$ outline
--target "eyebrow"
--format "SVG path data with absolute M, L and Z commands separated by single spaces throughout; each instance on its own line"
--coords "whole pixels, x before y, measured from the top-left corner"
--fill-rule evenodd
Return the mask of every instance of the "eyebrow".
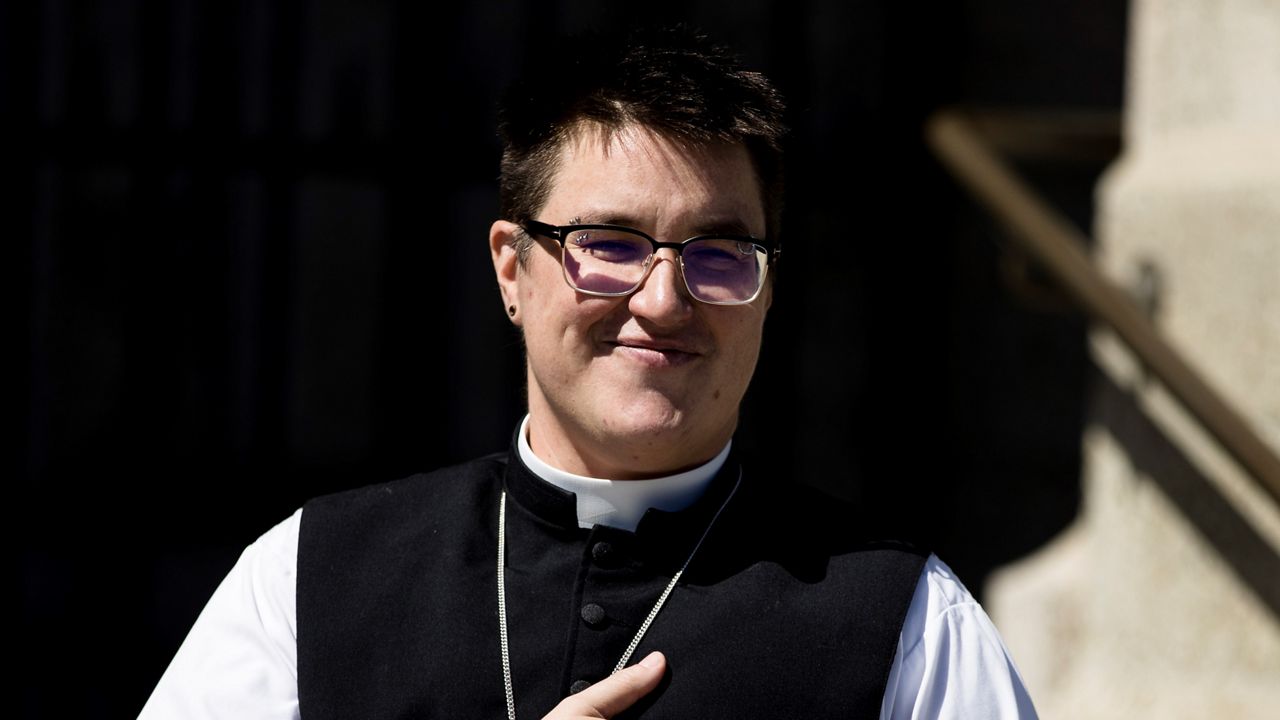
M 693 226 L 693 236 L 708 235 L 736 235 L 751 236 L 752 234 L 741 220 L 731 217 L 720 219 L 716 217 Z M 638 229 L 641 224 L 639 220 L 633 216 L 617 213 L 601 213 L 585 212 L 570 219 L 569 224 L 599 224 L 616 225 Z

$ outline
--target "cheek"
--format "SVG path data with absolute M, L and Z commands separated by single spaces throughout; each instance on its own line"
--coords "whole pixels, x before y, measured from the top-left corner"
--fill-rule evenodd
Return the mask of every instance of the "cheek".
M 558 288 L 537 287 L 521 294 L 527 301 L 527 311 L 523 328 L 526 347 L 549 365 L 548 370 L 554 372 L 570 372 L 570 366 L 576 367 L 589 360 L 595 353 L 595 339 L 600 333 L 596 332 L 609 310 L 597 302 L 578 302 L 572 291 L 561 293 Z
M 526 347 L 548 348 L 557 345 L 564 329 L 559 326 L 565 316 L 563 308 L 558 307 L 557 287 L 552 283 L 557 279 L 538 259 L 531 259 L 531 266 L 527 268 L 518 288 L 518 294 L 521 304 L 523 319 L 523 329 Z
M 763 316 L 756 316 L 744 329 L 744 347 L 750 347 L 750 352 L 743 352 L 753 367 L 756 359 L 759 354 L 763 339 L 763 326 L 764 320 Z
M 728 354 L 727 369 L 734 383 L 745 387 L 750 380 L 756 364 L 762 340 L 762 319 L 757 317 L 749 317 L 736 324 L 724 335 L 726 342 L 722 347 Z
M 538 297 L 539 293 L 537 291 L 538 279 L 527 270 L 519 286 L 517 294 L 522 304 L 530 308 L 534 308 L 534 300 Z

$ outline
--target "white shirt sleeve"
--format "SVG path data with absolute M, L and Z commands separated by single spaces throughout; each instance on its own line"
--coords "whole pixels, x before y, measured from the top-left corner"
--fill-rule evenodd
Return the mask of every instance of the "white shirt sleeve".
M 881 720 L 958 720 L 965 718 L 1036 719 L 1036 713 L 1022 680 L 997 631 L 987 615 L 945 563 L 932 554 L 925 564 L 903 626 L 881 709 Z
M 301 509 L 247 547 L 231 571 L 215 591 L 140 713 L 139 720 L 211 720 L 218 718 L 241 720 L 298 720 L 296 657 L 296 558 Z

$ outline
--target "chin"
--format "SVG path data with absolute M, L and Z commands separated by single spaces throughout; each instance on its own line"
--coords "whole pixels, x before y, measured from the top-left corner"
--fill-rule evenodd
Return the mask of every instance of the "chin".
M 649 453 L 658 447 L 678 456 L 691 452 L 701 452 L 708 446 L 721 444 L 728 439 L 718 437 L 720 425 L 709 425 L 707 416 L 692 413 L 656 393 L 647 397 L 632 397 L 629 402 L 618 402 L 601 410 L 608 414 L 602 428 L 616 442 L 626 443 L 635 452 Z
M 682 409 L 661 398 L 633 398 L 628 402 L 620 402 L 604 410 L 610 413 L 605 425 L 619 435 L 635 437 L 658 436 L 689 431 L 689 414 Z

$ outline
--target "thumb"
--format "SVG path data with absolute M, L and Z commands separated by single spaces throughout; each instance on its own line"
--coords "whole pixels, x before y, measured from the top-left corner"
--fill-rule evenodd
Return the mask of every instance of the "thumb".
M 562 701 L 545 720 L 553 720 L 575 718 L 610 718 L 623 711 L 657 687 L 666 669 L 665 657 L 659 652 L 654 651 L 647 656 L 639 663 L 628 667 Z

